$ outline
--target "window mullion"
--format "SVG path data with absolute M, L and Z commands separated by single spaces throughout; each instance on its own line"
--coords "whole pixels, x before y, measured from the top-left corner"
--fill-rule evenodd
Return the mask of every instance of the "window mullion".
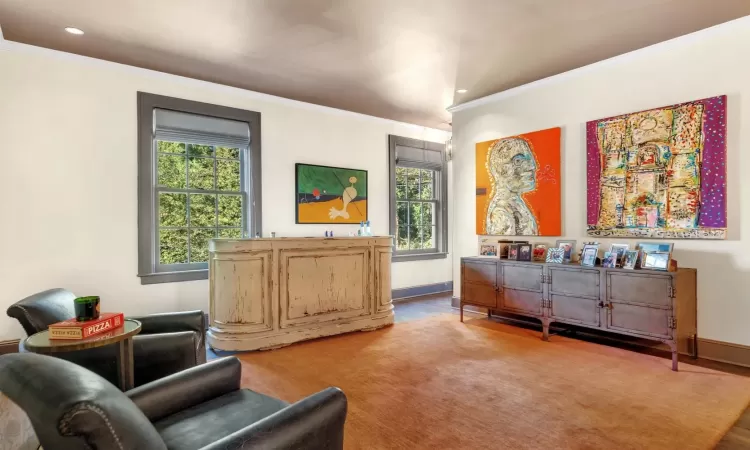
M 152 236 L 154 248 L 152 252 L 152 270 L 155 271 L 155 267 L 159 265 L 161 256 L 160 247 L 161 236 L 160 229 L 160 217 L 159 190 L 158 175 L 159 165 L 157 153 L 157 141 L 152 139 L 151 149 L 152 159 L 151 157 L 152 169 L 152 173 L 151 186 L 157 186 L 153 191 L 153 198 L 152 213 L 155 212 L 155 216 L 152 221 L 156 236 Z
M 187 231 L 187 263 L 191 263 L 191 193 L 188 192 L 186 196 L 187 222 L 186 221 Z M 186 155 L 185 159 L 186 167 L 186 186 L 189 190 L 190 186 L 189 167 L 189 163 L 188 150 L 189 152 L 188 144 L 186 144 Z
M 251 232 L 249 224 L 251 223 L 249 215 L 250 207 L 248 203 L 252 194 L 252 189 L 251 182 L 248 178 L 249 171 L 247 166 L 249 158 L 250 146 L 246 148 L 240 148 L 239 158 L 240 162 L 240 184 L 242 192 L 242 199 L 241 212 L 242 216 L 241 225 L 241 232 L 243 237 L 250 237 Z
M 424 207 L 425 203 L 421 202 L 423 203 L 420 203 L 420 211 L 421 215 L 420 220 L 420 229 L 421 245 L 421 249 L 424 249 Z
M 410 251 L 412 249 L 411 246 L 410 226 L 411 222 L 411 203 L 412 202 L 408 201 L 406 202 L 407 208 L 407 247 Z M 407 193 L 408 191 L 408 177 L 407 179 Z
M 218 222 L 219 213 L 218 194 L 214 194 L 215 206 L 215 216 L 214 220 L 216 228 L 214 231 L 214 237 L 218 237 L 218 230 L 219 220 Z M 213 167 L 214 171 L 213 178 L 214 189 L 218 191 L 218 175 L 217 170 L 218 162 L 216 158 L 216 147 L 214 147 L 214 153 Z M 240 171 L 242 169 L 240 164 Z M 242 186 L 239 187 L 242 188 Z

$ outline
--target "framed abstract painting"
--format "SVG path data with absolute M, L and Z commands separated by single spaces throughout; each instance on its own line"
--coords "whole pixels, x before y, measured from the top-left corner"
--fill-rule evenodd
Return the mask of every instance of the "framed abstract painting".
M 593 236 L 702 239 L 725 239 L 727 226 L 726 201 L 726 95 L 587 122 L 587 233 Z
M 363 170 L 304 164 L 297 163 L 295 167 L 296 191 L 296 224 L 357 224 L 368 219 L 367 190 L 367 171 Z
M 560 127 L 476 144 L 476 227 L 478 235 L 529 236 L 557 236 L 561 235 Z

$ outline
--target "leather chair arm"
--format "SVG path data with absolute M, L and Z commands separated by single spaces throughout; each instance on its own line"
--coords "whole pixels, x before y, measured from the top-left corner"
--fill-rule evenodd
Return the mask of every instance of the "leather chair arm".
M 199 310 L 194 311 L 174 312 L 140 316 L 128 316 L 127 319 L 134 319 L 140 321 L 142 325 L 141 334 L 152 334 L 169 332 L 190 331 L 194 331 L 200 334 L 205 334 L 206 326 L 204 313 Z
M 233 391 L 240 390 L 241 370 L 241 363 L 236 357 L 228 357 L 209 362 L 160 379 L 133 389 L 125 393 L 147 417 L 152 422 Z
M 192 311 L 165 313 L 143 316 L 127 317 L 141 322 L 142 328 L 139 335 L 143 335 L 178 332 L 183 331 L 191 331 L 195 332 L 198 338 L 196 342 L 195 351 L 197 364 L 202 364 L 206 362 L 205 336 L 207 327 L 204 313 L 200 310 Z
M 347 400 L 345 395 L 340 389 L 331 387 L 319 392 L 291 405 L 284 409 L 203 448 L 201 450 L 287 449 L 328 450 L 343 448 L 344 425 L 347 411 Z

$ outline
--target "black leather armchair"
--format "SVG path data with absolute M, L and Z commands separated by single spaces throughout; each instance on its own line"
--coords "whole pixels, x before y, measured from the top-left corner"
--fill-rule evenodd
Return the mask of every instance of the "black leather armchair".
M 135 317 L 128 317 L 142 322 L 142 331 L 133 338 L 135 386 L 138 386 L 163 377 L 206 362 L 205 337 L 205 317 L 202 311 L 190 311 Z M 73 301 L 77 296 L 71 292 L 60 288 L 41 292 L 28 297 L 10 306 L 6 315 L 18 319 L 28 335 L 45 330 L 52 324 L 75 317 Z M 57 356 L 88 368 L 111 382 L 116 383 L 117 373 L 115 350 L 114 345 L 91 349 L 57 354 Z M 24 351 L 22 344 L 19 351 Z
M 105 380 L 84 368 L 66 361 L 48 356 L 27 353 L 0 356 L 0 390 L 26 412 L 43 447 L 51 449 L 146 450 L 342 449 L 347 406 L 346 396 L 338 388 L 328 388 L 291 405 L 284 402 L 247 389 L 240 389 L 241 367 L 239 360 L 233 357 L 216 360 L 161 379 L 124 393 Z

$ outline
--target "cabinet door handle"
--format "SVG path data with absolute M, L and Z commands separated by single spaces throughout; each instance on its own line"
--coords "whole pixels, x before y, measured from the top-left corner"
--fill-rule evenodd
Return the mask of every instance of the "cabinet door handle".
M 601 300 L 598 304 L 598 307 L 601 308 L 605 307 L 604 303 Z

